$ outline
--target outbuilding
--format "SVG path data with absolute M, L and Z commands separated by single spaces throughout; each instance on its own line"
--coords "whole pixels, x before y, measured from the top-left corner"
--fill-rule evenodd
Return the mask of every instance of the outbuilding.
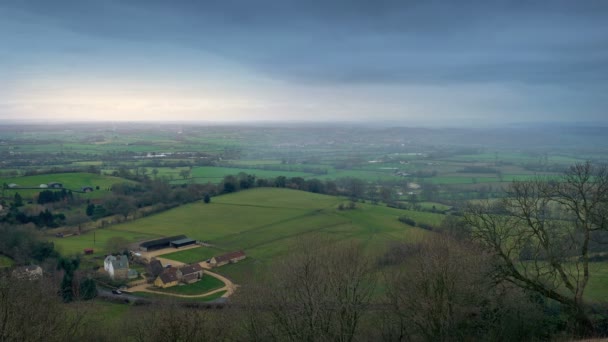
M 196 244 L 196 240 L 195 240 L 188 238 L 185 238 L 176 240 L 170 242 L 170 245 L 175 248 L 185 247 L 186 246 Z
M 242 251 L 237 251 L 211 258 L 209 262 L 211 266 L 217 267 L 230 263 L 235 263 L 242 260 L 246 258 L 246 254 Z
M 174 241 L 188 238 L 184 235 L 177 235 L 179 236 L 175 236 L 158 239 L 148 241 L 140 243 L 140 249 L 143 251 L 149 251 L 161 249 L 170 247 L 171 246 L 171 242 Z

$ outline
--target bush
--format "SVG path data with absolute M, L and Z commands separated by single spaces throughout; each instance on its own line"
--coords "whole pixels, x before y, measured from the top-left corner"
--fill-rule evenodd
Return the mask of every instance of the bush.
M 434 229 L 431 225 L 423 223 L 419 223 L 418 226 L 418 227 L 426 230 L 433 231 Z
M 412 219 L 406 216 L 401 216 L 397 219 L 401 222 L 405 224 L 407 224 L 414 227 L 416 226 L 416 222 Z

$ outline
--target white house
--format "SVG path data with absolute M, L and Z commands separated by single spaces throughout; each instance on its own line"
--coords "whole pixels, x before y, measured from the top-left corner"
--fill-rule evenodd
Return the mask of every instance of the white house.
M 117 255 L 119 256 L 108 255 L 104 261 L 104 269 L 109 275 L 111 279 L 127 279 L 129 275 L 129 266 L 128 257 L 125 255 Z

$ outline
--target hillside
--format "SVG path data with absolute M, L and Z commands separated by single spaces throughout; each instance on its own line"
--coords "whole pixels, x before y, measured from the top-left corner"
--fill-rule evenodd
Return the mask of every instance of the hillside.
M 385 246 L 388 241 L 412 241 L 424 235 L 426 231 L 405 225 L 397 220 L 398 216 L 406 214 L 417 221 L 432 224 L 439 224 L 442 215 L 428 213 L 410 212 L 358 202 L 355 210 L 338 210 L 338 204 L 348 202 L 342 198 L 286 189 L 270 188 L 258 188 L 212 198 L 211 204 L 197 203 L 189 204 L 155 215 L 97 231 L 97 241 L 103 241 L 111 236 L 122 236 L 132 241 L 146 237 L 185 234 L 192 238 L 210 243 L 214 246 L 174 253 L 171 258 L 186 262 L 200 261 L 226 251 L 245 250 L 250 258 L 246 263 L 228 266 L 223 270 L 229 275 L 238 277 L 245 265 L 264 263 L 288 252 L 291 246 L 303 237 L 313 233 L 337 241 L 357 240 L 369 247 Z M 92 232 L 80 236 L 54 240 L 60 249 L 77 252 L 83 248 L 92 247 Z M 98 243 L 96 249 L 103 248 L 103 244 Z

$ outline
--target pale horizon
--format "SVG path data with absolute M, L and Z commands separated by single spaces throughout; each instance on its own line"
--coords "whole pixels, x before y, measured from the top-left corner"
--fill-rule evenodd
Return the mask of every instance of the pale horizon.
M 454 4 L 406 4 L 392 1 L 366 2 L 329 1 L 287 2 L 268 0 L 257 3 L 219 4 L 203 1 L 91 1 L 6 1 L 0 4 L 0 39 L 4 48 L 0 55 L 0 121 L 79 121 L 286 122 L 381 121 L 436 126 L 497 125 L 518 122 L 608 123 L 608 78 L 608 4 L 555 2 L 550 7 L 541 2 L 515 5 L 470 1 Z

